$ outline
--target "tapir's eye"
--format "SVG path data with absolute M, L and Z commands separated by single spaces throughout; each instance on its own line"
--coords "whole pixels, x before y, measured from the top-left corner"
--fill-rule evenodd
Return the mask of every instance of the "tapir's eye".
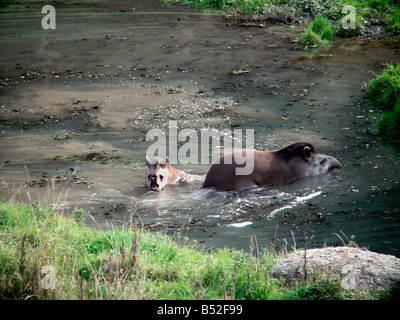
M 324 159 L 320 161 L 320 164 L 323 165 L 325 164 L 327 160 L 325 159 Z
M 163 175 L 159 175 L 160 181 L 163 181 L 163 177 L 164 179 Z

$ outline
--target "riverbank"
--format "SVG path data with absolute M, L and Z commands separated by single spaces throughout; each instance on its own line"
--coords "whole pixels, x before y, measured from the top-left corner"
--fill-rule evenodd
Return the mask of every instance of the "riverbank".
M 340 29 L 339 23 L 342 19 L 349 11 L 342 12 L 344 6 L 349 5 L 354 7 L 357 27 L 356 33 L 339 31 L 342 36 L 353 34 L 377 32 L 380 26 L 393 34 L 400 34 L 400 7 L 397 1 L 391 0 L 337 0 L 333 1 L 313 0 L 300 1 L 296 0 L 191 0 L 181 0 L 180 3 L 189 4 L 205 9 L 216 9 L 221 10 L 225 17 L 230 20 L 246 24 L 283 23 L 301 23 L 320 17 L 337 22 L 337 28 Z M 174 0 L 166 0 L 166 2 L 178 2 Z
M 214 299 L 278 300 L 287 299 L 376 299 L 388 296 L 384 293 L 357 294 L 342 289 L 339 281 L 321 274 L 305 281 L 301 281 L 294 285 L 286 284 L 284 279 L 273 278 L 273 266 L 283 254 L 258 248 L 256 239 L 250 240 L 249 251 L 230 249 L 205 250 L 185 237 L 178 236 L 174 238 L 161 233 L 152 233 L 130 226 L 123 228 L 113 228 L 107 231 L 88 228 L 82 223 L 85 213 L 81 210 L 76 210 L 74 216 L 67 218 L 38 203 L 33 203 L 29 206 L 20 204 L 0 203 L 0 241 L 1 245 L 0 282 L 0 299 L 60 299 L 64 300 L 95 299 L 199 299 L 203 300 Z

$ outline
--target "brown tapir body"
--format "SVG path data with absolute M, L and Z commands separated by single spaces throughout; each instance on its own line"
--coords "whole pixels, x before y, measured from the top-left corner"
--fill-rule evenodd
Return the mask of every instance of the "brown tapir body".
M 241 150 L 223 156 L 211 167 L 206 176 L 203 188 L 214 188 L 220 191 L 242 190 L 243 189 L 261 186 L 287 184 L 301 178 L 318 175 L 334 169 L 342 167 L 339 161 L 333 157 L 317 153 L 311 144 L 303 142 L 296 142 L 282 149 L 271 151 Z M 254 164 L 252 172 L 247 174 L 237 174 L 237 169 L 245 166 L 247 164 L 239 164 L 234 159 L 244 159 L 249 152 L 253 153 L 245 161 L 252 161 L 254 158 Z

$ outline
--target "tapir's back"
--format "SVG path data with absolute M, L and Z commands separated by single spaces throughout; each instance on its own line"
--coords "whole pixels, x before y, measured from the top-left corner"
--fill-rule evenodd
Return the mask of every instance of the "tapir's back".
M 254 181 L 253 170 L 254 172 L 254 166 L 257 160 L 259 151 L 252 151 L 241 150 L 223 156 L 215 163 L 211 167 L 206 176 L 203 186 L 205 188 L 214 188 L 221 191 L 239 190 L 258 186 Z

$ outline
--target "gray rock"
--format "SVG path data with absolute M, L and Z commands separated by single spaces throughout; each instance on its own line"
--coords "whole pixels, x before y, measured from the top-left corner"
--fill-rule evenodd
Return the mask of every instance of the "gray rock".
M 340 281 L 343 289 L 358 292 L 368 292 L 372 290 L 387 290 L 398 281 L 400 280 L 400 259 L 390 255 L 381 254 L 354 247 L 328 247 L 330 248 L 312 249 L 307 249 L 306 259 L 304 250 L 296 251 L 277 261 L 273 268 L 273 274 L 275 278 L 285 277 L 289 283 L 294 283 L 305 279 L 305 269 L 307 272 L 307 278 L 311 279 L 315 277 L 326 279 L 336 279 Z M 306 262 L 306 270 L 304 267 Z

